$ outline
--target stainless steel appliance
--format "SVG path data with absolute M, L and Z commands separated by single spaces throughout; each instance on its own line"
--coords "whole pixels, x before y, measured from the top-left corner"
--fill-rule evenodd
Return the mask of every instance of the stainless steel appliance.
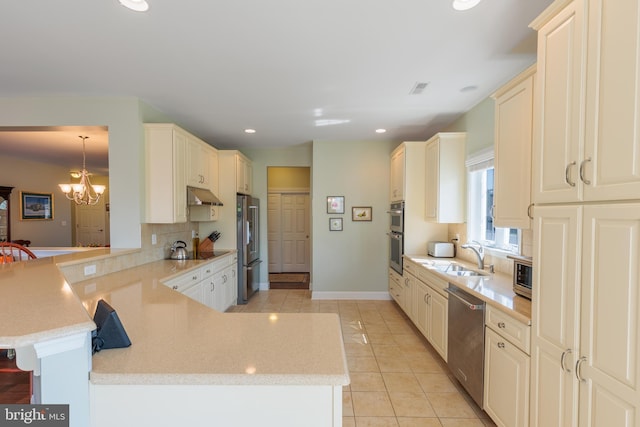
M 238 304 L 246 304 L 251 296 L 259 289 L 260 265 L 261 262 L 259 250 L 260 246 L 259 227 L 259 200 L 250 196 L 237 194 L 237 239 L 238 261 Z
M 484 331 L 484 322 L 485 302 L 463 291 L 452 284 L 445 290 L 449 293 L 448 304 L 448 365 L 451 371 L 473 399 L 482 409 L 483 406 Z
M 510 255 L 506 257 L 514 260 L 513 285 L 513 289 L 515 293 L 526 298 L 531 299 L 532 291 L 532 278 L 533 274 L 532 261 L 532 257 L 514 256 Z
M 390 230 L 387 234 L 389 237 L 389 259 L 390 267 L 400 274 L 403 274 L 403 268 L 404 240 L 404 201 L 392 203 L 388 212 L 390 215 Z

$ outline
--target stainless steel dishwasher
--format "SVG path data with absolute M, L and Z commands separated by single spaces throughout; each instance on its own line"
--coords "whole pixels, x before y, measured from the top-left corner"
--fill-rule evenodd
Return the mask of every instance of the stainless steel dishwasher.
M 451 371 L 481 409 L 483 406 L 483 378 L 484 356 L 484 324 L 485 302 L 467 293 L 450 283 L 446 290 L 449 294 L 448 303 L 448 365 Z

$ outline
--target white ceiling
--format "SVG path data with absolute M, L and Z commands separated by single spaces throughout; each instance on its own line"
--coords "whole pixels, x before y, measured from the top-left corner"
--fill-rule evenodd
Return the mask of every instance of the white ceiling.
M 218 148 L 281 147 L 301 144 L 313 140 L 425 140 L 491 94 L 498 87 L 535 61 L 535 34 L 527 25 L 553 0 L 486 0 L 467 12 L 453 11 L 450 0 L 229 0 L 151 0 L 148 13 L 131 12 L 114 0 L 7 0 L 0 5 L 1 96 L 135 96 L 172 118 L 180 125 Z M 21 147 L 35 159 L 48 153 L 57 134 L 74 152 L 56 156 L 67 165 L 70 156 L 81 161 L 81 144 L 78 136 L 91 130 L 65 128 L 42 142 L 47 149 L 28 147 L 48 133 L 39 131 L 23 134 L 0 132 L 0 149 L 3 153 Z M 98 127 L 87 142 L 87 162 L 97 161 L 89 152 L 92 142 L 106 139 Z M 408 94 L 417 81 L 430 83 L 421 95 Z M 258 132 L 250 136 L 242 130 L 253 127 Z M 374 132 L 379 127 L 389 131 L 381 135 Z M 460 91 L 474 85 L 476 90 Z

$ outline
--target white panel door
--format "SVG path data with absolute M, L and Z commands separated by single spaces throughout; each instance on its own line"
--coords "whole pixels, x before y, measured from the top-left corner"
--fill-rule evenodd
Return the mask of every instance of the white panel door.
M 578 377 L 582 379 L 580 389 L 580 426 L 599 426 L 640 427 L 640 421 L 640 318 L 640 203 L 584 206 L 582 287 L 581 357 L 576 368 Z
M 284 194 L 281 196 L 282 216 L 281 224 L 282 230 L 282 271 L 287 272 L 310 272 L 310 215 L 309 210 L 310 206 L 308 194 Z
M 640 195 L 640 136 L 638 128 L 640 121 L 640 9 L 638 0 L 589 0 L 589 32 L 588 36 L 585 149 L 583 171 L 584 179 L 590 182 L 584 185 L 585 200 L 610 200 L 637 199 Z
M 102 196 L 97 204 L 89 206 L 85 205 L 75 205 L 76 209 L 76 239 L 75 246 L 104 246 L 106 242 L 106 213 L 104 199 Z
M 532 316 L 533 340 L 531 387 L 531 426 L 558 426 L 569 427 L 577 425 L 578 383 L 574 373 L 574 369 L 579 347 L 580 262 L 581 215 L 582 209 L 578 206 L 544 206 L 535 208 L 534 223 L 534 270 L 532 304 Z
M 267 213 L 267 229 L 268 257 L 269 261 L 268 266 L 268 271 L 271 273 L 279 273 L 283 272 L 282 267 L 282 246 L 281 235 L 282 231 L 281 220 L 281 194 L 268 194 Z

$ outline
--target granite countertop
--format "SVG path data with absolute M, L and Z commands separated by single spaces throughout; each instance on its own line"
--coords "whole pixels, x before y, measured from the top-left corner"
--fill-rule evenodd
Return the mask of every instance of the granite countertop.
M 477 266 L 466 261 L 456 258 L 449 259 L 435 258 L 424 255 L 409 255 L 405 257 L 414 262 L 418 268 L 423 268 L 452 284 L 469 293 L 483 300 L 488 304 L 508 314 L 518 320 L 528 325 L 531 325 L 531 301 L 514 293 L 513 288 L 512 276 L 498 272 L 482 276 L 452 276 L 442 272 L 426 263 L 424 261 L 447 262 L 454 262 L 473 270 L 477 270 Z
M 349 381 L 339 319 L 336 314 L 326 313 L 283 314 L 263 313 L 220 313 L 177 292 L 162 284 L 165 280 L 203 265 L 203 261 L 194 260 L 180 261 L 165 260 L 151 263 L 74 284 L 73 289 L 89 313 L 93 313 L 98 300 L 103 298 L 116 310 L 132 343 L 129 348 L 104 350 L 93 355 L 93 366 L 90 379 L 93 384 L 218 384 L 230 385 L 253 384 L 286 385 L 347 385 Z

